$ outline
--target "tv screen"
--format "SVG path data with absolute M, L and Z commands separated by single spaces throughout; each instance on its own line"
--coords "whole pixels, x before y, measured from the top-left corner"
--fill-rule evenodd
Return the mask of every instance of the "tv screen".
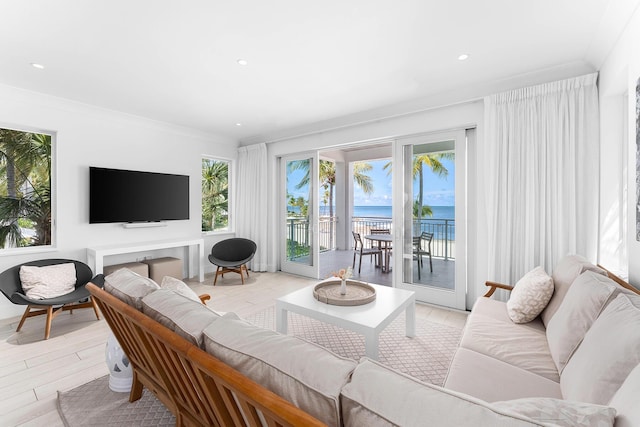
M 90 167 L 90 196 L 89 219 L 90 223 L 139 222 L 153 222 L 167 220 L 184 220 L 189 219 L 189 176 L 137 171 Z

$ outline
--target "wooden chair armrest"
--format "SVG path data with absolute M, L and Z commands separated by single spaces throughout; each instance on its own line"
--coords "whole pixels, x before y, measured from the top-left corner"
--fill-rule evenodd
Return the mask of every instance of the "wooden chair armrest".
M 486 280 L 485 285 L 490 288 L 484 296 L 485 297 L 491 297 L 496 290 L 497 289 L 504 289 L 509 291 L 513 290 L 514 286 L 499 283 L 497 282 L 487 281 Z
M 206 300 L 207 301 L 211 299 L 211 296 L 208 294 L 201 294 L 203 295 L 199 295 L 199 299 L 201 300 L 202 304 L 206 304 Z

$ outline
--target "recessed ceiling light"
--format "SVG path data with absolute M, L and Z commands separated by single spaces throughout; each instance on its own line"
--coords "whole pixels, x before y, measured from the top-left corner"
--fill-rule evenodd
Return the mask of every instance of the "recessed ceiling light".
M 236 126 L 240 127 L 241 125 L 242 127 L 242 123 L 238 122 L 237 124 L 236 122 Z
M 32 67 L 39 69 L 43 69 L 45 68 L 42 64 L 36 63 L 31 63 Z
M 248 65 L 248 61 L 244 59 L 238 59 L 237 62 L 239 65 L 244 66 Z
M 461 54 L 458 58 L 458 60 L 463 61 L 469 58 L 469 55 L 467 54 Z

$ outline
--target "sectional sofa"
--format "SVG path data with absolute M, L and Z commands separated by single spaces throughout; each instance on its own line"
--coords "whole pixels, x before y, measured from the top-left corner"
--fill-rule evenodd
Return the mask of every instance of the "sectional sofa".
M 129 400 L 139 399 L 143 385 L 157 395 L 178 418 L 178 424 L 207 425 L 248 425 L 413 426 L 431 425 L 452 426 L 614 425 L 620 427 L 640 425 L 640 410 L 636 400 L 640 393 L 640 295 L 607 277 L 605 271 L 574 255 L 561 261 L 553 274 L 555 293 L 544 312 L 532 322 L 517 324 L 510 320 L 505 303 L 481 297 L 472 310 L 444 387 L 426 384 L 366 358 L 358 362 L 337 355 L 315 344 L 254 326 L 231 313 L 220 316 L 198 301 L 197 297 L 160 288 L 150 280 L 126 271 L 106 277 L 104 290 L 91 284 L 89 288 L 134 367 L 134 383 Z M 492 283 L 493 289 L 506 286 Z

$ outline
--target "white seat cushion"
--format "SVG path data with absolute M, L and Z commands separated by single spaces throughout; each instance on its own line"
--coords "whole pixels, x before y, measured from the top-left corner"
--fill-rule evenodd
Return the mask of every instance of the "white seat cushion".
M 640 405 L 638 401 L 640 394 L 640 365 L 639 363 L 627 377 L 610 402 L 609 406 L 613 407 L 617 410 L 616 423 L 616 427 L 635 427 L 640 426 Z
M 522 416 L 502 411 L 476 398 L 422 382 L 365 358 L 360 363 L 355 370 L 351 380 L 342 390 L 341 397 L 343 418 L 345 427 L 356 426 L 452 426 L 527 426 L 540 425 Z
M 507 315 L 505 303 L 481 297 L 476 303 L 471 313 L 468 317 L 461 341 L 460 346 L 491 357 L 514 366 L 531 372 L 549 379 L 555 382 L 559 382 L 559 375 L 550 353 L 544 328 L 539 318 L 526 324 L 514 324 Z

